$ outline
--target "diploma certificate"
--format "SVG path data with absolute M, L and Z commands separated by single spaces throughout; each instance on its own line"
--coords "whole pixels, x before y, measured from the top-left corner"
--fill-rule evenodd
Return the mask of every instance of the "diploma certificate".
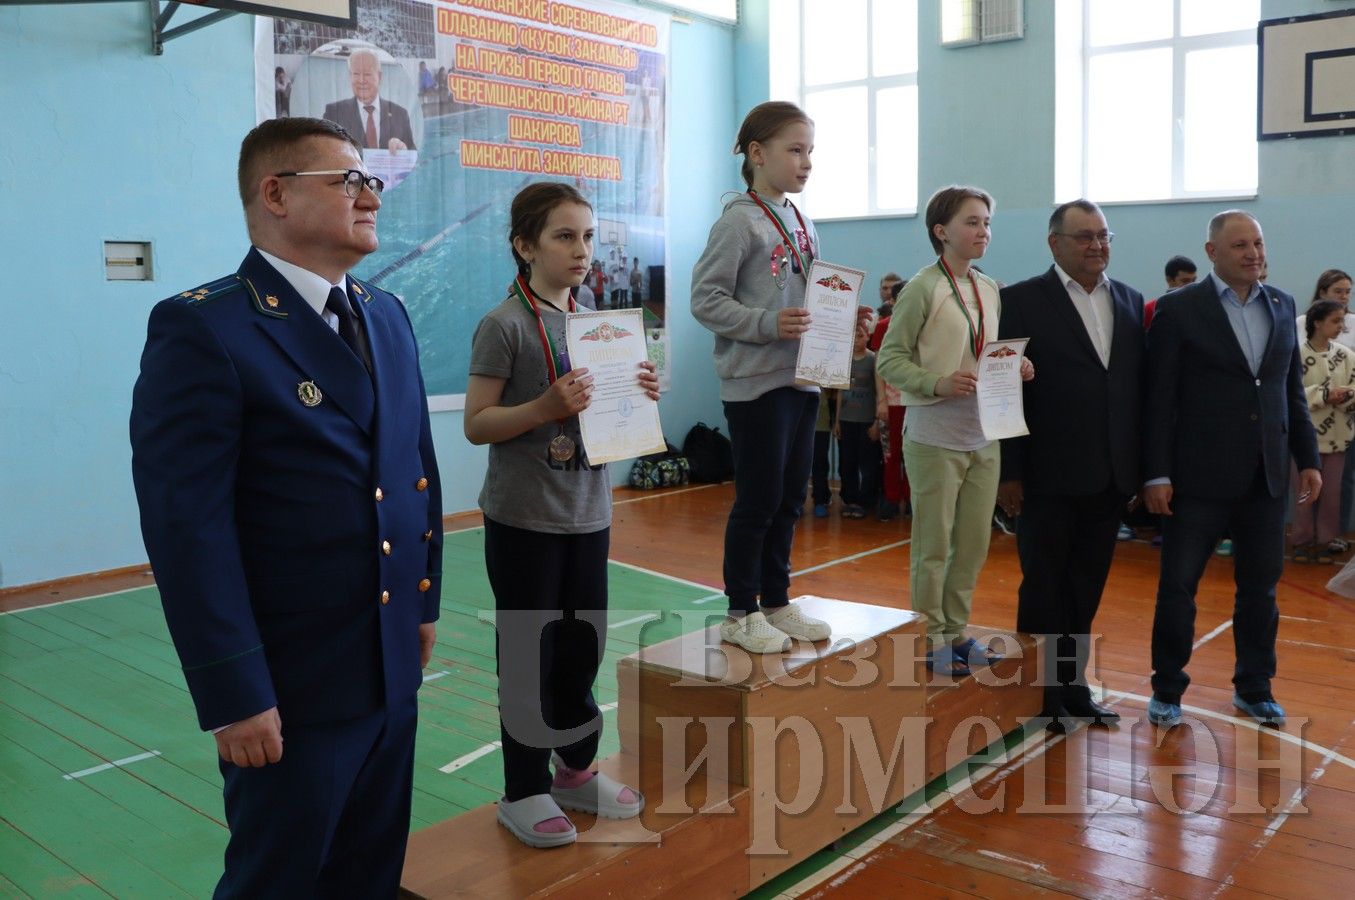
M 639 309 L 591 311 L 568 314 L 566 322 L 566 344 L 572 369 L 587 368 L 594 382 L 590 405 L 579 414 L 581 434 L 588 461 L 592 466 L 666 450 L 657 404 L 645 394 L 639 383 L 640 364 L 647 359 L 643 313 Z
M 850 386 L 850 374 L 857 319 L 858 299 L 865 272 L 816 260 L 812 264 L 807 282 L 805 302 L 810 318 L 808 329 L 801 337 L 795 375 L 797 383 L 812 384 L 827 388 L 846 388 Z
M 1029 434 L 1023 412 L 1023 391 L 1020 370 L 1025 347 L 1029 338 L 988 342 L 982 349 L 979 361 L 976 395 L 983 434 L 989 440 L 1017 437 Z

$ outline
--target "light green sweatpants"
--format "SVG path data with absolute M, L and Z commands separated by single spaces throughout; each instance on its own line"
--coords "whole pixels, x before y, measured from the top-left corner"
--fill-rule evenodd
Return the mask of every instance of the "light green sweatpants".
M 995 441 L 976 451 L 956 451 L 905 440 L 902 449 L 911 492 L 912 524 L 910 551 L 910 588 L 912 609 L 925 617 L 931 647 L 960 638 L 969 622 L 974 588 L 988 551 L 1000 472 L 1000 444 Z

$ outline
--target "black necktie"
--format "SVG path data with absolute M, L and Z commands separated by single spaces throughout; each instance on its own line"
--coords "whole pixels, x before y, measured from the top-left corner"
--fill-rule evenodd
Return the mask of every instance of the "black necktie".
M 344 290 L 334 286 L 330 292 L 325 307 L 338 318 L 338 334 L 367 369 L 371 373 L 371 361 L 365 341 L 359 332 L 351 306 Z

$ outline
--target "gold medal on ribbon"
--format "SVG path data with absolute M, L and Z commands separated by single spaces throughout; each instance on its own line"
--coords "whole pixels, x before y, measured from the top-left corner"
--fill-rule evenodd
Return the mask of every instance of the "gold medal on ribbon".
M 307 380 L 298 384 L 297 390 L 298 396 L 303 405 L 309 408 L 312 408 L 319 405 L 323 398 L 323 394 L 313 381 Z

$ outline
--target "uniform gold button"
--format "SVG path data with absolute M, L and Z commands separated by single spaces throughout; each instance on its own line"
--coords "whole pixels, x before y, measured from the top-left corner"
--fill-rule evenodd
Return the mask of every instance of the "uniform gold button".
M 423 540 L 426 542 L 430 541 L 434 531 L 430 530 L 426 531 L 423 536 Z
M 389 603 L 390 596 L 389 591 L 383 591 L 380 598 L 380 602 L 384 605 Z
M 426 477 L 420 477 L 415 483 L 416 490 L 422 492 L 428 487 L 428 481 Z
M 419 582 L 418 587 L 419 592 L 426 592 L 431 586 L 431 579 L 425 578 Z
M 392 549 L 391 543 L 387 540 L 382 542 L 381 547 L 383 554 L 389 556 L 391 555 Z
M 384 494 L 381 488 L 379 486 L 375 491 L 375 499 L 378 503 L 383 500 Z

